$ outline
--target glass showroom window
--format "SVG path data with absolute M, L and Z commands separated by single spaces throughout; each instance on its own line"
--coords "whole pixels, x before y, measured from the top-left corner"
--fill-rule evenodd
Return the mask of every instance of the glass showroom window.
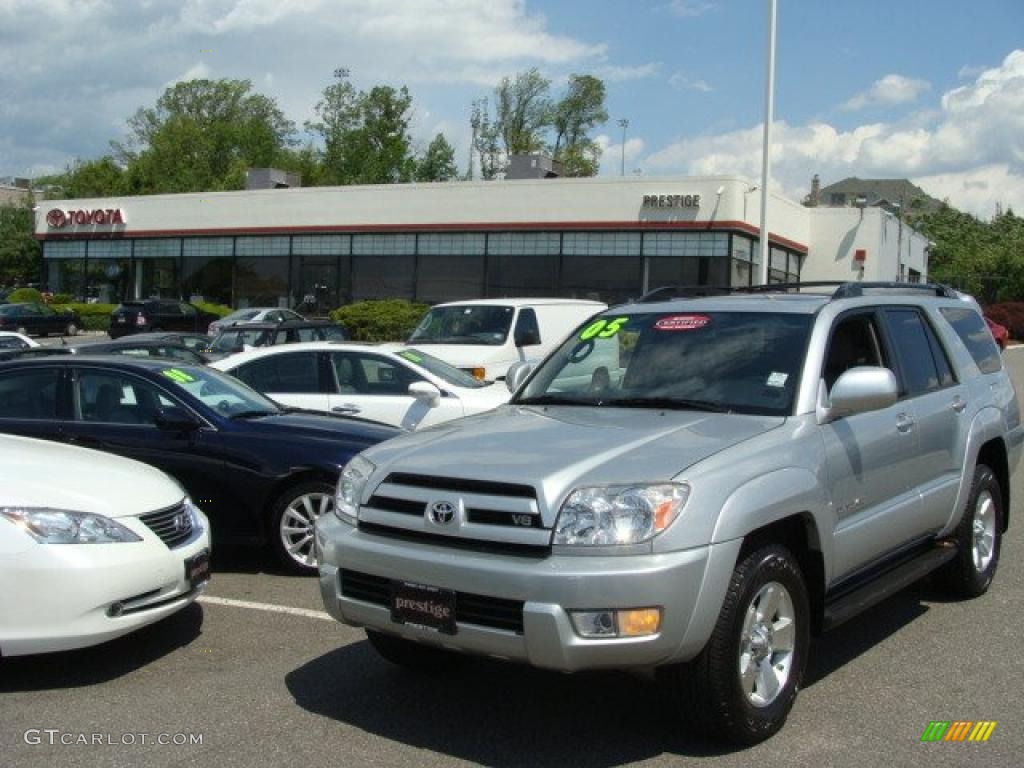
M 237 237 L 235 248 L 236 256 L 234 280 L 234 307 L 239 308 L 254 306 L 282 307 L 288 305 L 289 256 L 289 238 L 285 236 L 266 237 Z
M 412 299 L 414 294 L 415 255 L 416 235 L 355 235 L 352 239 L 352 301 L 389 298 Z
M 87 295 L 101 303 L 117 303 L 134 297 L 134 286 L 131 267 L 131 240 L 95 240 L 88 244 L 88 254 Z
M 178 268 L 181 249 L 181 240 L 176 238 L 134 240 L 133 252 L 135 271 L 135 295 L 140 298 L 180 298 L 180 291 L 178 279 Z
M 43 243 L 44 257 L 47 268 L 47 286 L 50 291 L 56 293 L 68 293 L 77 298 L 84 297 L 84 265 L 86 246 L 85 241 L 51 241 Z
M 750 286 L 754 277 L 754 270 L 752 266 L 752 256 L 753 242 L 748 238 L 734 234 L 732 238 L 732 252 L 730 280 L 729 285 L 733 287 Z
M 786 282 L 787 276 L 787 253 L 783 250 L 773 247 L 770 252 L 769 273 L 769 283 L 782 283 Z
M 228 237 L 209 237 L 205 238 L 186 238 L 183 243 L 183 267 L 182 280 L 185 298 L 228 305 L 232 303 L 231 287 L 233 266 L 234 238 Z
M 559 261 L 560 235 L 556 232 L 526 233 L 490 233 L 487 241 L 488 253 L 485 295 L 491 297 L 558 296 L 557 282 Z

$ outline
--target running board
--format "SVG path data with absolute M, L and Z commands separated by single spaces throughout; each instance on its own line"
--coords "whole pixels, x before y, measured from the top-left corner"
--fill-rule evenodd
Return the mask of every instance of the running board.
M 867 582 L 853 589 L 842 590 L 831 599 L 827 594 L 822 627 L 825 632 L 832 629 L 909 586 L 954 558 L 959 550 L 953 542 L 943 542 L 879 574 Z

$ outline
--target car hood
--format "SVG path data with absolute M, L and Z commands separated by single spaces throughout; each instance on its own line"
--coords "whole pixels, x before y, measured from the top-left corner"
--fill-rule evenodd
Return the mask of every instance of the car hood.
M 554 514 L 565 495 L 578 486 L 670 481 L 696 463 L 731 446 L 783 425 L 785 417 L 760 416 L 642 409 L 553 406 L 548 407 L 505 405 L 492 412 L 450 422 L 390 441 L 367 451 L 365 455 L 378 467 L 373 485 L 392 472 L 523 484 L 535 487 L 546 524 L 552 525 Z
M 249 430 L 253 433 L 290 440 L 298 438 L 309 440 L 323 440 L 335 443 L 342 442 L 359 450 L 404 433 L 403 430 L 373 421 L 294 410 L 280 414 L 244 420 Z
M 180 485 L 156 468 L 132 460 L 93 450 L 51 442 L 3 435 L 0 441 L 0 501 L 3 506 L 42 506 L 65 510 L 95 513 L 114 518 L 133 516 L 171 507 L 181 502 L 184 493 Z

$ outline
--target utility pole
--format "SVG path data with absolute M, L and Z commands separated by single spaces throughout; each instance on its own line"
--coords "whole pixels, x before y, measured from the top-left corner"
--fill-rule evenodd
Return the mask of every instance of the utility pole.
M 626 118 L 620 118 L 617 122 L 622 129 L 621 165 L 620 172 L 620 176 L 625 176 L 625 158 L 626 136 L 626 131 L 629 125 L 629 120 Z
M 769 15 L 765 99 L 765 107 L 763 141 L 763 155 L 761 185 L 761 208 L 759 249 L 761 256 L 761 283 L 766 285 L 768 281 L 770 250 L 768 239 L 768 194 L 770 170 L 771 127 L 773 122 L 774 102 L 775 53 L 776 21 L 776 0 L 768 0 Z

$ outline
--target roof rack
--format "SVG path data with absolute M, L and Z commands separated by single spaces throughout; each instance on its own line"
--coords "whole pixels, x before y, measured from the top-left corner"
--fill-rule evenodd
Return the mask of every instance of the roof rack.
M 833 300 L 863 297 L 866 290 L 883 290 L 908 292 L 926 292 L 942 298 L 958 299 L 960 295 L 952 288 L 943 284 L 892 282 L 810 281 L 793 283 L 773 283 L 765 285 L 727 287 L 706 285 L 690 286 L 665 286 L 654 289 L 642 295 L 633 303 L 648 303 L 678 299 L 712 297 L 741 293 L 785 293 L 810 288 L 836 288 L 828 299 Z M 821 294 L 824 298 L 828 294 Z

